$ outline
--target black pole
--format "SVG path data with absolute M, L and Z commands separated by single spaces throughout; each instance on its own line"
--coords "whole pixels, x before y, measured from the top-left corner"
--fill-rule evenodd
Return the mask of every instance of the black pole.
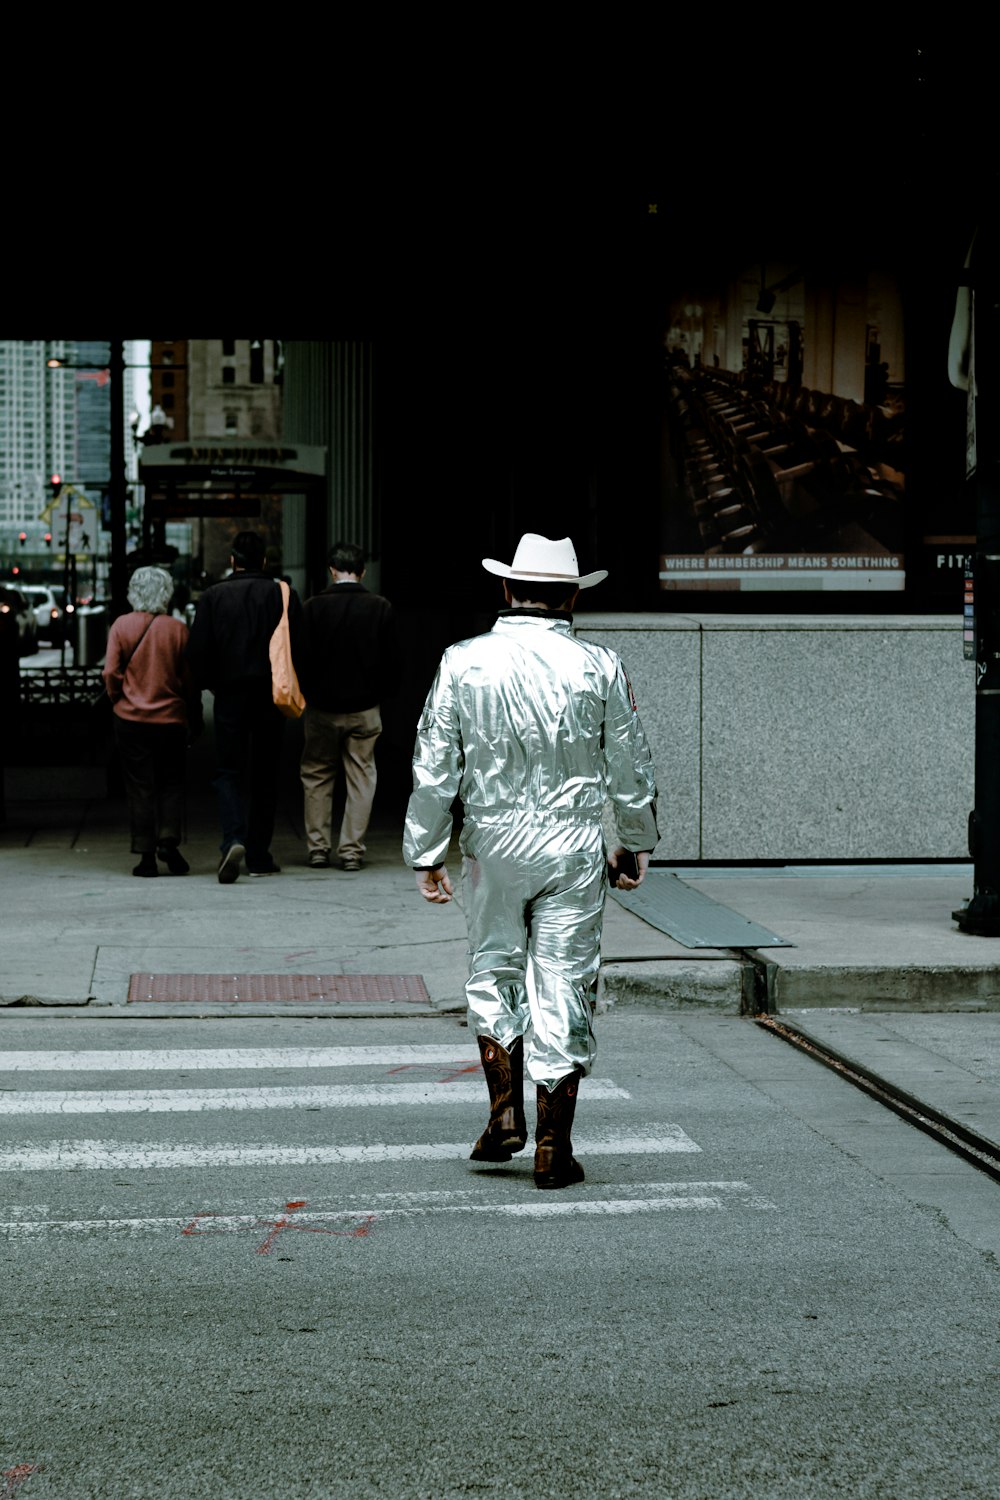
M 976 641 L 975 764 L 975 805 L 969 819 L 969 851 L 974 863 L 974 893 L 971 902 L 952 916 L 961 930 L 974 935 L 1000 936 L 1000 431 L 1000 285 L 992 231 L 981 225 L 975 237 L 969 268 L 972 367 L 969 375 L 974 399 L 972 430 L 974 435 L 977 518 L 976 546 L 973 564 Z
M 124 341 L 111 342 L 109 363 L 110 385 L 110 470 L 109 497 L 111 541 L 110 550 L 110 614 L 112 621 L 127 610 L 127 582 L 126 520 L 127 480 L 125 465 L 124 402 Z

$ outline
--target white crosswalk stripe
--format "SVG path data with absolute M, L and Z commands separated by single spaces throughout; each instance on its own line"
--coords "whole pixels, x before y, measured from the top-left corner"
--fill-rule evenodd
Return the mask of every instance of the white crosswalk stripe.
M 200 1089 L 0 1092 L 0 1114 L 59 1114 L 199 1112 L 223 1110 L 263 1110 L 318 1107 L 325 1108 L 391 1107 L 432 1103 L 439 1105 L 482 1103 L 485 1093 L 481 1082 L 288 1086 L 230 1089 Z M 606 1080 L 594 1080 L 588 1094 L 592 1099 L 629 1098 L 628 1093 Z
M 185 1232 L 191 1235 L 228 1234 L 275 1226 L 350 1229 L 359 1223 L 401 1217 L 431 1217 L 450 1214 L 484 1214 L 505 1217 L 544 1218 L 572 1215 L 604 1215 L 721 1209 L 725 1196 L 756 1207 L 772 1207 L 756 1199 L 745 1182 L 692 1183 L 666 1182 L 635 1185 L 603 1185 L 600 1195 L 581 1200 L 537 1198 L 511 1203 L 461 1201 L 385 1206 L 373 1199 L 367 1208 L 312 1209 L 282 1216 L 262 1206 L 258 1213 L 213 1213 L 189 1217 L 167 1216 L 130 1218 L 117 1216 L 76 1220 L 46 1218 L 0 1221 L 0 1238 L 29 1237 L 53 1233 L 70 1234 L 97 1230 L 116 1233 Z
M 487 1104 L 477 1047 L 398 1044 L 378 1047 L 195 1048 L 7 1051 L 0 1054 L 0 1075 L 174 1072 L 182 1081 L 191 1071 L 379 1069 L 380 1081 L 224 1087 L 34 1089 L 20 1085 L 0 1087 L 0 1112 L 11 1124 L 41 1116 L 113 1115 L 135 1117 L 165 1112 L 210 1115 L 232 1111 L 388 1109 Z M 361 1233 L 368 1221 L 413 1217 L 493 1215 L 536 1220 L 561 1216 L 717 1211 L 731 1205 L 766 1209 L 774 1206 L 754 1194 L 748 1183 L 664 1181 L 606 1184 L 572 1195 L 531 1194 L 512 1202 L 498 1199 L 481 1164 L 475 1189 L 342 1194 L 328 1209 L 305 1199 L 285 1205 L 295 1216 L 275 1215 L 275 1205 L 256 1205 L 242 1211 L 231 1201 L 209 1214 L 129 1216 L 110 1209 L 75 1217 L 54 1215 L 46 1208 L 10 1205 L 0 1224 L 0 1238 L 82 1233 L 231 1233 L 270 1226 L 275 1234 L 297 1228 L 318 1233 Z M 210 1168 L 343 1167 L 469 1161 L 470 1139 L 278 1144 L 274 1141 L 126 1140 L 80 1137 L 16 1141 L 8 1133 L 8 1142 L 0 1147 L 0 1173 L 125 1171 L 144 1173 Z M 633 1121 L 628 1127 L 574 1135 L 574 1151 L 583 1158 L 652 1158 L 697 1153 L 702 1149 L 677 1123 Z M 587 1080 L 587 1101 L 627 1101 L 631 1094 L 608 1078 Z M 531 1145 L 514 1165 L 531 1185 Z
M 746 1181 L 717 1181 L 657 1181 L 634 1184 L 603 1184 L 599 1194 L 580 1199 L 531 1198 L 511 1204 L 484 1200 L 484 1190 L 461 1190 L 420 1193 L 374 1193 L 366 1197 L 347 1195 L 329 1208 L 286 1205 L 293 1212 L 275 1213 L 273 1206 L 261 1204 L 253 1212 L 198 1213 L 191 1217 L 173 1215 L 130 1217 L 110 1214 L 88 1219 L 63 1219 L 50 1217 L 48 1208 L 23 1209 L 18 1219 L 0 1222 L 0 1239 L 99 1231 L 123 1234 L 182 1232 L 192 1236 L 238 1233 L 270 1227 L 350 1232 L 360 1225 L 390 1218 L 485 1214 L 506 1217 L 543 1218 L 577 1215 L 605 1215 L 721 1209 L 727 1200 L 757 1209 L 775 1206 L 757 1196 Z
M 222 1144 L 212 1145 L 126 1143 L 98 1140 L 78 1140 L 0 1148 L 0 1172 L 83 1169 L 146 1170 L 161 1168 L 283 1166 L 325 1166 L 357 1163 L 468 1160 L 470 1142 L 295 1146 Z M 701 1151 L 678 1126 L 665 1125 L 656 1136 L 619 1134 L 574 1140 L 574 1150 L 592 1155 L 650 1155 Z
M 178 1049 L 144 1050 L 24 1050 L 0 1052 L 0 1075 L 10 1072 L 95 1071 L 99 1072 L 225 1070 L 386 1066 L 399 1069 L 415 1065 L 435 1065 L 479 1068 L 480 1062 L 478 1047 L 398 1044 L 390 1047 L 360 1046 L 281 1048 Z

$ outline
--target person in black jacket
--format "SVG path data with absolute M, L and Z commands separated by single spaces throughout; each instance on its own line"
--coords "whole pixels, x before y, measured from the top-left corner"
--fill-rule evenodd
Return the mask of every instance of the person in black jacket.
M 217 767 L 213 783 L 217 794 L 222 830 L 218 882 L 228 884 L 237 881 L 244 856 L 251 877 L 279 873 L 270 849 L 275 819 L 280 748 L 285 720 L 273 702 L 269 644 L 282 613 L 282 594 L 277 582 L 265 569 L 265 544 L 257 532 L 240 532 L 231 543 L 231 574 L 206 590 L 199 599 L 186 652 L 198 684 L 214 694 L 214 730 Z M 289 627 L 293 660 L 298 675 L 304 651 L 302 604 L 293 589 L 289 601 Z
M 399 680 L 399 658 L 391 605 L 384 597 L 369 592 L 362 584 L 367 558 L 361 547 L 340 541 L 329 552 L 327 562 L 332 582 L 326 590 L 306 601 L 307 651 L 304 671 L 298 674 L 307 705 L 304 716 L 304 745 L 300 768 L 303 791 L 309 866 L 323 869 L 331 864 L 333 792 L 338 772 L 342 767 L 345 778 L 345 807 L 336 853 L 342 870 L 360 870 L 376 786 L 375 745 L 381 730 L 380 702 Z

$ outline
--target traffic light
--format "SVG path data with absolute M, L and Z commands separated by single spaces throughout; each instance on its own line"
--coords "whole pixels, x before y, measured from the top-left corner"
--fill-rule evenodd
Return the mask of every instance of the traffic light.
M 27 540 L 27 532 L 22 530 L 18 535 L 18 540 L 21 547 L 25 547 Z
M 51 548 L 52 544 L 52 534 L 49 530 L 44 535 L 43 539 L 46 546 Z
M 56 472 L 51 475 L 50 483 L 53 501 L 57 501 L 61 492 L 62 484 L 61 476 Z

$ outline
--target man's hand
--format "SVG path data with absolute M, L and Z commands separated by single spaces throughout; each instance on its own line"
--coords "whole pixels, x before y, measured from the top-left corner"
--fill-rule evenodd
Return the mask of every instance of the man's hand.
M 635 854 L 638 870 L 638 876 L 634 879 L 623 873 L 619 875 L 616 881 L 616 888 L 623 890 L 634 890 L 640 885 L 645 877 L 649 865 L 650 851 L 640 851 Z M 608 862 L 613 870 L 618 870 L 619 857 L 628 853 L 622 846 L 609 855 Z
M 417 888 L 424 900 L 435 903 L 446 903 L 452 899 L 453 889 L 446 867 L 442 865 L 433 869 L 415 871 Z

